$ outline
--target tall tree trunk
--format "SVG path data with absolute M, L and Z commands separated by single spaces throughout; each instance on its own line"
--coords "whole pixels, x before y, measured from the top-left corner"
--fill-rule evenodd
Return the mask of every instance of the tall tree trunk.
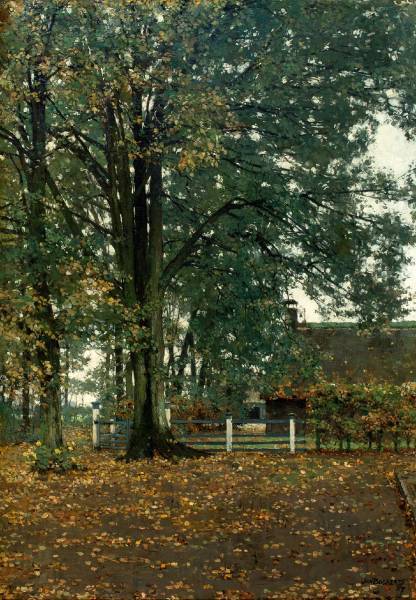
M 173 342 L 167 345 L 168 355 L 167 373 L 168 379 L 168 384 L 165 392 L 170 399 L 173 396 L 175 387 L 175 381 L 174 383 L 175 375 L 175 365 L 174 346 Z
M 151 457 L 157 452 L 166 454 L 172 441 L 170 430 L 165 415 L 163 365 L 164 351 L 163 328 L 163 293 L 160 286 L 163 252 L 163 223 L 161 194 L 162 190 L 162 173 L 160 164 L 152 164 L 150 183 L 149 238 L 147 251 L 139 248 L 136 256 L 146 256 L 146 265 L 142 272 L 146 274 L 145 280 L 137 283 L 136 289 L 141 296 L 142 304 L 146 309 L 145 325 L 148 333 L 148 340 L 143 350 L 132 352 L 132 362 L 134 371 L 135 399 L 133 430 L 127 455 L 128 458 Z M 137 222 L 138 230 L 143 231 L 142 224 Z M 147 240 L 145 235 L 145 239 L 138 237 L 141 243 Z
M 193 309 L 190 314 L 188 329 L 184 338 L 178 363 L 178 367 L 176 383 L 176 392 L 179 396 L 183 390 L 184 376 L 186 367 L 189 361 L 190 362 L 191 372 L 191 379 L 194 385 L 196 382 L 196 373 L 195 350 L 195 344 L 193 331 L 192 329 L 194 320 L 197 314 L 197 310 Z
M 68 408 L 69 402 L 69 383 L 70 363 L 70 356 L 69 345 L 66 341 L 64 352 L 64 406 Z
M 116 395 L 116 405 L 118 409 L 120 407 L 124 398 L 124 370 L 123 351 L 122 346 L 116 345 L 114 350 L 115 360 L 115 373 Z
M 60 351 L 59 338 L 48 278 L 48 258 L 44 251 L 47 245 L 45 210 L 44 201 L 46 194 L 47 169 L 46 164 L 46 112 L 47 80 L 41 69 L 42 60 L 40 57 L 39 66 L 34 69 L 31 84 L 32 98 L 30 103 L 33 152 L 28 173 L 28 218 L 27 222 L 29 242 L 29 261 L 35 295 L 35 314 L 40 326 L 39 343 L 37 354 L 41 373 L 40 379 L 41 436 L 44 443 L 51 449 L 59 447 L 63 444 L 62 433 L 60 383 Z
M 146 332 L 145 338 L 132 339 L 129 351 L 131 368 L 133 375 L 133 393 L 134 413 L 132 433 L 126 459 L 152 457 L 156 452 L 164 455 L 181 454 L 198 454 L 192 450 L 174 443 L 165 415 L 164 392 L 163 290 L 161 285 L 163 252 L 162 175 L 162 167 L 158 157 L 148 158 L 146 152 L 151 144 L 155 124 L 160 125 L 159 100 L 155 99 L 152 114 L 143 124 L 143 99 L 141 89 L 132 87 L 132 130 L 134 140 L 139 151 L 133 161 L 134 181 L 131 181 L 129 157 L 131 150 L 124 132 L 124 124 L 116 96 L 107 100 L 104 122 L 106 145 L 105 150 L 107 165 L 108 182 L 103 188 L 109 203 L 115 252 L 119 268 L 123 276 L 123 302 L 133 321 L 139 319 L 141 332 Z
M 44 442 L 50 449 L 58 448 L 63 445 L 61 408 L 60 377 L 60 349 L 58 340 L 50 337 L 44 341 L 46 348 L 38 351 L 39 361 L 42 366 L 42 374 L 41 418 L 41 435 Z
M 25 349 L 22 354 L 23 372 L 22 399 L 22 417 L 23 431 L 28 433 L 30 426 L 30 391 L 29 370 L 31 357 L 30 353 Z
M 198 388 L 202 391 L 203 391 L 206 385 L 207 375 L 207 371 L 208 367 L 207 360 L 205 356 L 203 356 L 199 373 L 198 384 Z
M 127 403 L 133 402 L 134 395 L 133 386 L 133 369 L 130 357 L 129 355 L 127 362 L 125 366 L 125 381 L 126 397 Z

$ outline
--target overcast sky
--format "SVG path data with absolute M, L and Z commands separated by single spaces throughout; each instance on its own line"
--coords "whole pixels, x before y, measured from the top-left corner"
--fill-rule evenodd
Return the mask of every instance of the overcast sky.
M 397 177 L 402 176 L 413 162 L 416 162 L 416 143 L 407 141 L 403 133 L 398 129 L 388 124 L 381 125 L 375 142 L 370 149 L 375 158 L 376 164 L 379 168 L 392 170 Z M 302 290 L 297 290 L 294 295 L 299 304 L 300 308 L 305 309 L 306 315 L 306 321 L 322 321 L 317 305 L 306 296 Z M 416 248 L 409 250 L 409 255 L 413 260 L 413 264 L 407 268 L 405 273 L 408 287 L 416 296 Z M 416 320 L 416 301 L 412 304 L 413 310 L 408 319 Z

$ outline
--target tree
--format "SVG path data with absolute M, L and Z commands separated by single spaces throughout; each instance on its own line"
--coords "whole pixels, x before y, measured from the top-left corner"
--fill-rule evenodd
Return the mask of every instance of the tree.
M 3 189 L 8 200 L 0 217 L 7 227 L 3 227 L 1 233 L 12 247 L 8 253 L 14 261 L 17 272 L 11 286 L 15 295 L 9 295 L 9 308 L 16 311 L 22 303 L 27 305 L 27 313 L 20 324 L 26 338 L 27 347 L 22 357 L 24 368 L 23 390 L 25 411 L 27 417 L 29 370 L 36 381 L 36 394 L 40 401 L 41 413 L 41 433 L 43 441 L 51 450 L 62 445 L 61 402 L 61 378 L 68 365 L 61 366 L 61 344 L 67 345 L 81 332 L 86 333 L 91 306 L 102 291 L 108 292 L 112 285 L 98 276 L 93 278 L 97 244 L 101 245 L 101 238 L 97 239 L 97 231 L 85 236 L 76 219 L 76 211 L 70 211 L 65 204 L 63 195 L 54 178 L 55 171 L 62 171 L 64 158 L 54 152 L 55 143 L 51 131 L 51 105 L 57 92 L 56 85 L 66 68 L 65 43 L 64 33 L 68 16 L 66 3 L 58 1 L 45 4 L 35 1 L 13 4 L 10 9 L 11 23 L 5 34 L 5 59 L 1 85 L 3 114 L 0 129 L 0 156 L 6 163 L 8 175 Z M 34 348 L 34 357 L 28 356 L 28 348 Z M 11 279 L 6 270 L 2 274 L 5 280 Z M 72 175 L 70 162 L 64 169 Z M 94 316 L 100 319 L 103 310 Z
M 301 380 L 312 377 L 316 367 L 289 320 L 284 295 L 289 292 L 286 270 L 277 264 L 274 258 L 263 255 L 255 241 L 252 245 L 247 239 L 245 245 L 230 237 L 227 241 L 213 240 L 208 254 L 191 268 L 183 272 L 176 286 L 171 288 L 169 295 L 169 317 L 165 318 L 167 337 L 172 348 L 169 354 L 168 393 L 177 405 L 181 400 L 180 396 L 187 396 L 208 403 L 214 403 L 223 411 L 240 406 L 249 389 L 254 388 L 265 394 L 273 393 L 284 376 L 297 377 Z M 176 302 L 177 310 L 171 306 Z
M 209 252 L 221 265 L 229 255 L 266 258 L 279 274 L 281 288 L 276 292 L 276 303 L 282 301 L 289 285 L 300 279 L 314 296 L 329 294 L 337 303 L 348 298 L 361 318 L 373 322 L 389 318 L 402 304 L 399 288 L 404 243 L 409 239 L 409 232 L 389 205 L 401 195 L 394 183 L 374 170 L 364 155 L 377 125 L 376 112 L 391 111 L 391 89 L 399 89 L 413 49 L 407 12 L 389 1 L 332 3 L 326 0 L 257 2 L 219 1 L 146 3 L 121 1 L 91 4 L 47 2 L 48 15 L 59 14 L 62 34 L 48 37 L 48 62 L 42 59 L 32 74 L 32 85 L 37 86 L 33 114 L 48 114 L 46 130 L 58 159 L 49 170 L 45 168 L 46 133 L 37 148 L 36 178 L 42 196 L 47 186 L 68 219 L 71 214 L 77 229 L 94 228 L 113 248 L 107 255 L 115 285 L 112 292 L 121 306 L 123 334 L 133 375 L 134 423 L 128 458 L 188 452 L 172 439 L 164 413 L 164 362 L 163 317 L 167 292 L 191 281 L 189 273 L 214 266 L 206 257 Z M 28 22 L 30 9 L 40 17 L 30 22 L 44 44 L 46 22 L 39 2 L 26 3 L 20 21 Z M 34 191 L 32 222 L 39 223 L 39 204 Z M 40 253 L 39 228 L 31 224 L 30 233 Z M 369 209 L 369 202 L 386 207 L 380 214 Z M 83 174 L 83 181 L 69 179 L 75 168 Z M 45 56 L 36 45 L 34 55 Z M 268 279 L 276 278 L 272 267 Z

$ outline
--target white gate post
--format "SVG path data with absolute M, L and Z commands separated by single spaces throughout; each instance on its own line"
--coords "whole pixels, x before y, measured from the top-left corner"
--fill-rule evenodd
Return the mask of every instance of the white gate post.
M 95 449 L 99 448 L 99 426 L 100 406 L 100 402 L 96 401 L 92 403 L 92 415 L 93 429 L 92 433 L 93 441 L 93 448 Z
M 290 451 L 291 453 L 295 453 L 295 439 L 296 435 L 295 424 L 295 416 L 292 412 L 290 415 L 289 413 L 289 424 L 290 444 Z
M 167 400 L 165 402 L 165 412 L 166 418 L 169 428 L 171 427 L 171 409 L 170 402 L 171 401 Z
M 110 432 L 111 446 L 114 447 L 115 445 L 115 441 L 114 436 L 116 432 L 116 426 L 115 421 L 116 420 L 112 419 L 110 421 Z
M 232 415 L 227 413 L 226 418 L 226 451 L 231 453 L 232 449 Z

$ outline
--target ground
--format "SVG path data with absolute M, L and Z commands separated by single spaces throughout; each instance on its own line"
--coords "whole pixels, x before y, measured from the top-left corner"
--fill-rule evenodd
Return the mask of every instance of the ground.
M 407 526 L 395 484 L 393 470 L 412 467 L 415 453 L 275 455 L 251 453 L 214 456 L 197 460 L 189 459 L 173 464 L 160 460 L 129 463 L 119 462 L 108 452 L 91 453 L 88 446 L 82 447 L 80 459 L 88 469 L 44 478 L 31 472 L 22 454 L 23 446 L 0 448 L 0 598 L 40 599 L 69 598 L 73 599 L 196 598 L 286 599 L 345 598 L 410 598 L 413 566 L 412 530 Z

